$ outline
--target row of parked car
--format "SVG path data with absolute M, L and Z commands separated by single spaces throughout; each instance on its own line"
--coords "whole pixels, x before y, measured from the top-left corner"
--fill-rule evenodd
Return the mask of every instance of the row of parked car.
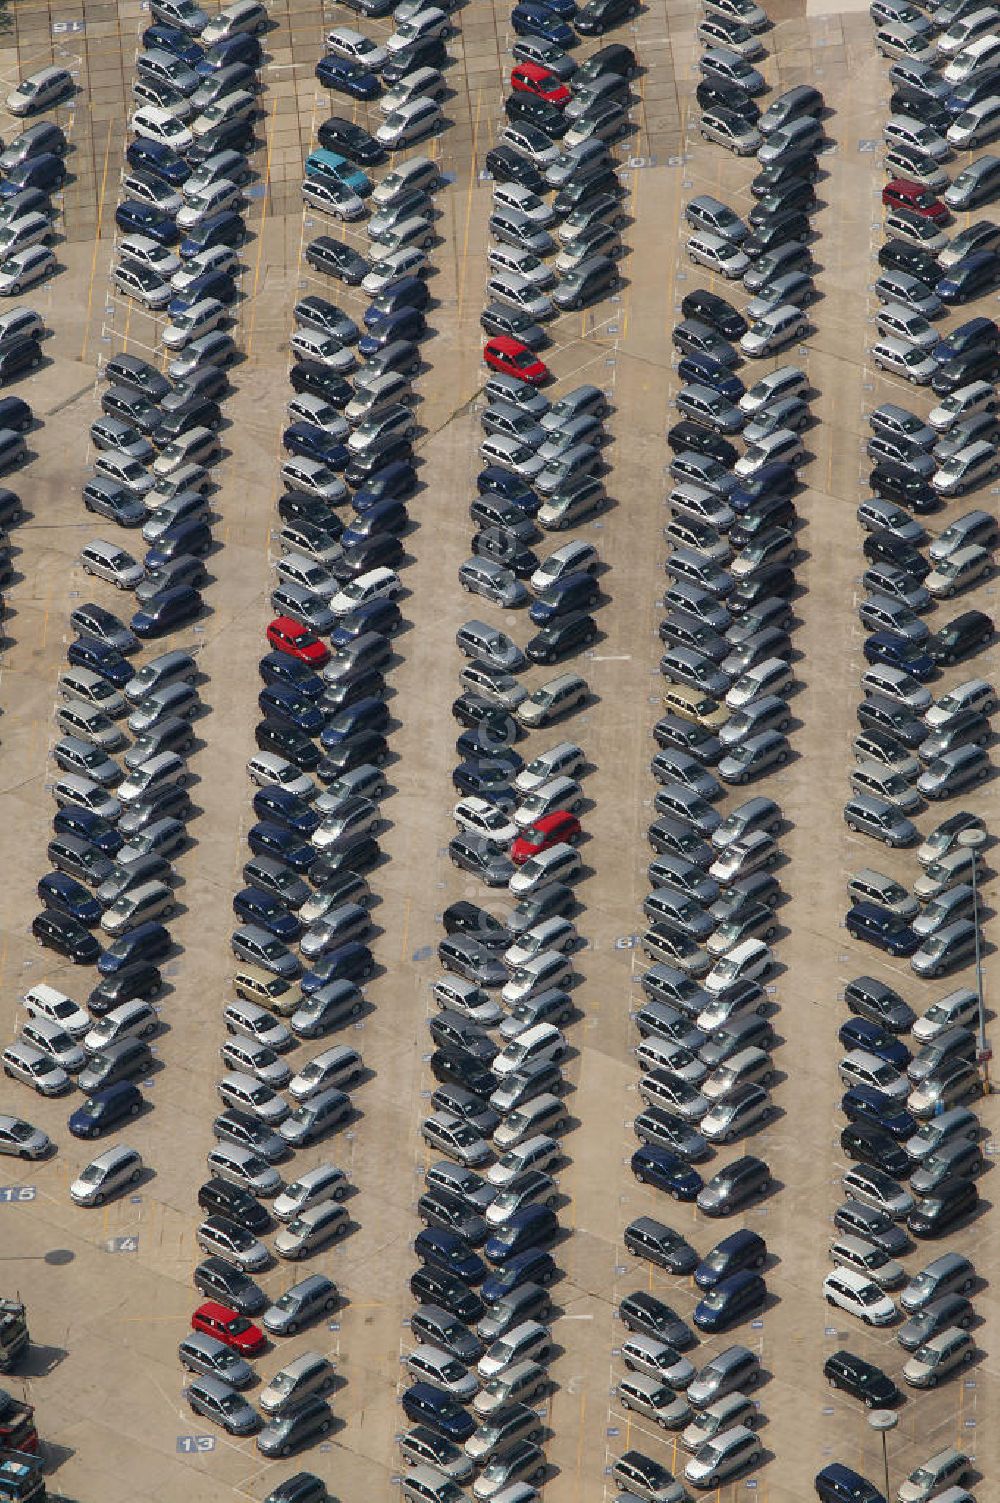
M 991 508 L 981 506 L 950 517 L 931 538 L 916 513 L 937 511 L 950 498 L 984 486 L 999 470 L 994 380 L 1000 367 L 1000 331 L 992 318 L 976 315 L 941 337 L 930 321 L 989 289 L 996 275 L 981 275 L 996 251 L 975 249 L 984 226 L 971 225 L 949 242 L 941 229 L 951 206 L 964 209 L 962 172 L 941 203 L 934 195 L 948 183 L 940 162 L 985 138 L 991 105 L 1000 107 L 998 63 L 966 69 L 977 42 L 1000 26 L 997 10 L 962 4 L 925 11 L 873 0 L 877 50 L 893 58 L 891 115 L 886 124 L 886 238 L 880 250 L 878 341 L 870 353 L 873 363 L 943 397 L 927 418 L 890 401 L 869 416 L 873 492 L 859 507 L 865 568 L 859 614 L 866 631 L 851 797 L 843 813 L 850 829 L 893 847 L 913 847 L 921 836 L 911 816 L 986 779 L 995 692 L 985 677 L 938 684 L 942 673 L 978 654 L 994 640 L 993 620 L 972 608 L 932 632 L 924 617 L 937 601 L 970 588 L 990 574 L 999 533 Z M 851 1163 L 842 1180 L 848 1197 L 835 1212 L 826 1301 L 871 1326 L 892 1326 L 905 1357 L 901 1375 L 907 1389 L 930 1388 L 965 1369 L 975 1355 L 971 1293 L 979 1284 L 973 1264 L 961 1251 L 947 1250 L 910 1277 L 900 1259 L 916 1240 L 947 1237 L 978 1208 L 975 1179 L 984 1167 L 981 1124 L 967 1105 L 982 1090 L 977 1055 L 978 994 L 973 985 L 958 985 L 918 1015 L 895 987 L 866 974 L 849 981 L 844 994 L 850 1017 L 840 1026 L 841 1146 Z M 978 898 L 970 880 L 976 853 L 963 842 L 987 839 L 983 818 L 963 808 L 937 825 L 917 849 L 919 875 L 911 891 L 893 876 L 865 866 L 848 881 L 847 931 L 891 955 L 908 958 L 917 976 L 932 977 L 972 965 L 980 944 Z M 898 1499 L 970 1499 L 971 1458 L 953 1446 L 937 1452 L 900 1485 Z M 896 1405 L 904 1398 L 892 1375 L 848 1350 L 827 1356 L 827 1380 L 867 1404 Z M 815 1489 L 825 1503 L 852 1497 L 879 1503 L 881 1491 L 851 1468 L 836 1462 L 819 1473 Z M 949 116 L 950 89 L 963 89 L 959 105 Z M 879 472 L 899 482 L 884 495 Z M 948 57 L 960 58 L 961 80 Z

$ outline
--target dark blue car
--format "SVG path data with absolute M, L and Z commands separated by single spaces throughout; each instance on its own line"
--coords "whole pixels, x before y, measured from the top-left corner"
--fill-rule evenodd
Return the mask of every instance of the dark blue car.
M 316 704 L 287 685 L 269 685 L 258 694 L 258 706 L 267 719 L 292 726 L 310 736 L 317 736 L 326 726 L 326 717 Z
M 342 546 L 347 549 L 378 534 L 400 535 L 409 523 L 409 515 L 404 504 L 397 500 L 385 500 L 375 503 L 358 517 L 355 523 L 345 528 L 341 536 Z
M 874 1087 L 858 1086 L 845 1092 L 841 1100 L 841 1109 L 849 1121 L 860 1122 L 872 1125 L 901 1141 L 910 1138 L 919 1130 L 919 1124 L 909 1111 L 888 1095 Z
M 321 822 L 321 815 L 297 795 L 284 788 L 268 786 L 257 790 L 253 799 L 253 809 L 258 818 L 281 824 L 301 835 L 309 836 L 316 830 Z
M 474 1433 L 476 1426 L 473 1416 L 449 1393 L 427 1382 L 417 1382 L 403 1392 L 401 1402 L 404 1413 L 409 1421 L 429 1427 L 449 1440 L 461 1444 Z
M 763 1238 L 757 1233 L 744 1228 L 729 1235 L 713 1247 L 695 1269 L 694 1278 L 699 1288 L 706 1289 L 714 1288 L 720 1281 L 745 1270 L 758 1272 L 764 1267 L 767 1257 L 767 1248 Z
M 920 947 L 921 940 L 908 923 L 893 912 L 875 903 L 863 902 L 854 905 L 845 916 L 845 927 L 852 936 L 870 943 L 894 956 L 910 956 Z
M 247 836 L 248 845 L 254 854 L 274 856 L 297 872 L 306 872 L 320 854 L 308 841 L 304 841 L 296 833 L 270 821 L 260 821 L 249 829 Z
M 261 678 L 266 685 L 283 685 L 291 688 L 300 695 L 311 701 L 319 701 L 325 692 L 326 686 L 322 678 L 307 665 L 282 652 L 275 651 L 267 654 L 259 661 L 258 670 Z
M 144 50 L 158 49 L 167 51 L 191 67 L 196 68 L 205 55 L 203 50 L 188 33 L 179 28 L 160 23 L 147 26 L 142 35 L 142 45 Z
M 425 280 L 419 276 L 412 275 L 396 278 L 380 291 L 376 300 L 364 311 L 363 322 L 367 328 L 376 328 L 387 314 L 409 308 L 425 311 L 430 301 L 430 294 Z
M 140 925 L 121 937 L 101 955 L 98 961 L 98 970 L 103 975 L 112 975 L 139 961 L 156 961 L 165 957 L 172 948 L 171 936 L 165 926 L 157 922 L 149 921 Z
M 120 1082 L 95 1093 L 71 1114 L 67 1124 L 70 1132 L 76 1137 L 94 1139 L 123 1121 L 138 1115 L 144 1103 L 140 1090 L 136 1085 L 130 1082 Z
M 53 820 L 54 832 L 73 835 L 90 843 L 93 847 L 109 857 L 115 856 L 125 843 L 125 839 L 117 827 L 92 811 L 70 805 L 56 811 Z
M 299 983 L 303 995 L 308 995 L 333 981 L 342 980 L 359 982 L 368 978 L 374 970 L 374 958 L 369 948 L 360 942 L 353 941 L 328 952 L 319 959 L 310 971 L 304 974 Z
M 99 922 L 104 910 L 97 899 L 80 883 L 65 873 L 55 871 L 42 876 L 37 885 L 37 895 L 45 907 L 68 914 L 82 924 L 92 927 Z
M 411 461 L 395 461 L 374 473 L 360 490 L 353 495 L 351 503 L 355 512 L 361 515 L 373 506 L 388 499 L 402 499 L 411 495 L 416 486 L 416 471 Z
M 366 359 L 395 340 L 417 341 L 426 333 L 426 322 L 424 315 L 418 308 L 404 307 L 383 314 L 371 308 L 364 314 L 368 332 L 359 338 L 358 351 Z
M 519 801 L 512 786 L 516 771 L 509 764 L 493 758 L 471 758 L 455 767 L 452 776 L 453 784 L 460 794 L 478 796 L 501 808 L 513 808 Z
M 721 1280 L 699 1301 L 693 1313 L 693 1323 L 700 1329 L 707 1332 L 723 1331 L 742 1320 L 758 1314 L 766 1304 L 767 1290 L 763 1278 L 755 1272 L 743 1271 Z
M 5 199 L 27 189 L 35 189 L 48 193 L 62 185 L 66 176 L 66 168 L 62 157 L 55 153 L 42 153 L 14 166 L 0 182 L 0 197 Z
M 784 463 L 777 462 L 760 467 L 753 479 L 734 488 L 726 498 L 727 504 L 739 514 L 748 511 L 765 497 L 781 499 L 792 495 L 797 486 L 796 473 L 793 467 Z
M 328 721 L 320 736 L 321 744 L 326 748 L 334 747 L 363 730 L 383 732 L 389 727 L 389 710 L 384 700 L 377 696 L 367 696 L 340 711 Z
M 302 927 L 300 921 L 285 909 L 274 895 L 251 887 L 240 891 L 233 897 L 233 911 L 242 922 L 258 924 L 283 941 L 292 942 L 298 938 Z
M 85 668 L 96 673 L 117 688 L 122 688 L 134 675 L 134 670 L 126 658 L 116 649 L 98 639 L 82 637 L 70 643 L 67 649 L 67 660 L 71 665 Z
M 282 442 L 286 452 L 318 460 L 334 471 L 344 470 L 351 457 L 350 452 L 345 444 L 334 438 L 322 427 L 306 421 L 297 421 L 283 431 Z
M 526 483 L 511 472 L 499 466 L 489 466 L 477 475 L 477 490 L 480 495 L 499 495 L 516 506 L 528 516 L 534 517 L 540 508 L 541 500 L 537 495 Z
M 516 35 L 521 36 L 527 35 L 538 36 L 564 49 L 573 45 L 576 39 L 575 34 L 569 25 L 552 10 L 534 0 L 526 0 L 514 6 L 511 12 L 511 25 Z
M 361 64 L 337 55 L 328 55 L 321 58 L 315 69 L 315 76 L 324 87 L 337 90 L 355 98 L 368 100 L 376 97 L 380 91 L 380 84 L 377 76 Z
M 685 383 L 709 385 L 730 401 L 736 403 L 745 393 L 745 385 L 732 371 L 710 356 L 699 354 L 686 354 L 679 360 L 677 375 Z
M 180 237 L 180 232 L 174 220 L 152 205 L 137 201 L 125 200 L 115 209 L 115 223 L 126 234 L 142 234 L 165 246 L 172 246 Z
M 531 606 L 529 612 L 530 619 L 537 625 L 543 625 L 561 616 L 580 610 L 589 610 L 600 597 L 600 588 L 592 574 L 582 571 L 565 575 L 547 586 Z
M 232 210 L 224 210 L 205 219 L 181 241 L 178 252 L 182 259 L 190 259 L 202 251 L 219 246 L 234 248 L 242 244 L 246 233 L 242 215 Z
M 867 638 L 862 647 L 868 664 L 882 664 L 903 669 L 921 682 L 934 676 L 937 670 L 934 661 L 921 645 L 889 631 L 877 631 Z
M 144 137 L 138 137 L 129 144 L 126 153 L 126 158 L 130 166 L 149 173 L 175 187 L 179 187 L 190 177 L 192 169 L 185 160 L 164 144 Z
M 207 77 L 224 67 L 239 63 L 256 70 L 260 67 L 262 59 L 262 50 L 258 38 L 252 33 L 243 32 L 219 41 L 207 49 L 192 65 L 200 76 Z
M 446 1229 L 428 1227 L 421 1230 L 414 1240 L 414 1251 L 421 1262 L 451 1272 L 468 1284 L 477 1284 L 485 1278 L 487 1270 L 483 1261 L 458 1234 Z
M 167 310 L 170 317 L 174 318 L 179 314 L 185 312 L 196 303 L 205 298 L 215 298 L 227 306 L 235 300 L 237 288 L 234 278 L 230 274 L 217 270 L 205 272 L 189 283 L 183 292 L 170 300 Z
M 402 615 L 396 602 L 386 599 L 377 599 L 360 604 L 341 618 L 330 635 L 330 642 L 335 649 L 344 646 L 367 632 L 372 631 L 384 636 L 391 636 L 402 624 Z
M 903 1042 L 873 1021 L 864 1018 L 850 1017 L 842 1023 L 838 1032 L 838 1041 L 846 1051 L 861 1049 L 875 1054 L 898 1069 L 905 1070 L 912 1057 L 911 1052 Z
M 521 1253 L 546 1246 L 552 1242 L 559 1230 L 558 1218 L 549 1207 L 535 1204 L 531 1204 L 518 1210 L 497 1230 L 488 1239 L 484 1248 L 485 1257 L 495 1266 L 502 1266 Z
M 704 1185 L 701 1175 L 677 1155 L 665 1149 L 650 1145 L 643 1145 L 632 1154 L 631 1170 L 639 1183 L 648 1183 L 671 1194 L 676 1200 L 693 1201 Z
M 965 257 L 950 267 L 936 283 L 934 290 L 944 303 L 962 303 L 994 287 L 1000 275 L 1000 256 L 995 250 L 982 250 Z
M 193 620 L 200 614 L 203 604 L 200 592 L 190 585 L 179 585 L 161 590 L 148 600 L 143 607 L 133 615 L 130 621 L 130 628 L 141 638 L 152 638 L 161 635 Z
M 557 1269 L 550 1252 L 538 1248 L 515 1255 L 499 1267 L 489 1273 L 483 1284 L 481 1292 L 484 1299 L 491 1304 L 498 1302 L 506 1294 L 526 1283 L 546 1285 L 555 1277 Z

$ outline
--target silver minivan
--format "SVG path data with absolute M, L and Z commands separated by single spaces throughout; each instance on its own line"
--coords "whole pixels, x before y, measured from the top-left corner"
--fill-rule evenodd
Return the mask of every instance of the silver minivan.
M 278 1371 L 259 1395 L 260 1408 L 268 1415 L 286 1414 L 308 1396 L 327 1392 L 336 1380 L 335 1368 L 328 1358 L 316 1352 L 307 1351 L 294 1358 Z
M 118 1145 L 105 1151 L 84 1168 L 70 1186 L 70 1196 L 76 1204 L 91 1206 L 103 1205 L 109 1197 L 138 1182 L 143 1172 L 143 1161 L 138 1152 L 123 1145 Z
M 286 1259 L 298 1259 L 326 1244 L 345 1235 L 349 1228 L 349 1216 L 345 1206 L 331 1201 L 312 1206 L 296 1214 L 293 1220 L 278 1233 L 275 1239 L 275 1249 L 279 1256 Z

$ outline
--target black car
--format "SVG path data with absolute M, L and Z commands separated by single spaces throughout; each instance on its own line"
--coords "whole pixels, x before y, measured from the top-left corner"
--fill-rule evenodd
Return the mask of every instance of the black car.
M 931 382 L 932 390 L 939 395 L 948 395 L 963 386 L 977 380 L 995 381 L 1000 371 L 1000 350 L 989 346 L 979 346 L 949 360 L 940 365 Z
M 727 600 L 726 604 L 733 614 L 739 615 L 748 611 L 764 600 L 773 597 L 788 598 L 796 588 L 795 571 L 785 564 L 774 564 L 765 567 L 749 578 L 742 579 Z
M 874 1166 L 898 1178 L 906 1175 L 910 1167 L 909 1156 L 901 1146 L 887 1133 L 871 1125 L 860 1123 L 850 1123 L 842 1129 L 840 1137 L 841 1147 L 852 1160 Z
M 212 1256 L 202 1261 L 194 1270 L 193 1281 L 196 1288 L 203 1294 L 237 1310 L 241 1314 L 252 1317 L 261 1313 L 267 1306 L 269 1302 L 262 1289 L 246 1274 L 220 1257 Z
M 150 1000 L 162 990 L 162 978 L 159 968 L 150 961 L 137 961 L 102 979 L 87 999 L 87 1007 L 98 1016 L 102 1016 L 121 1004 L 136 999 Z
M 548 186 L 539 170 L 532 161 L 506 144 L 501 144 L 486 152 L 485 167 L 495 182 L 515 182 L 539 194 L 547 192 Z
M 728 1215 L 755 1199 L 767 1190 L 771 1182 L 769 1167 L 760 1159 L 751 1155 L 745 1155 L 727 1164 L 707 1181 L 697 1197 L 697 1204 L 704 1213 L 710 1215 Z
M 328 535 L 335 542 L 343 530 L 343 525 L 323 500 L 309 493 L 293 490 L 284 492 L 278 499 L 278 512 L 283 521 L 296 523 L 314 528 L 317 532 Z
M 815 182 L 820 174 L 818 160 L 814 152 L 804 152 L 763 168 L 750 182 L 750 192 L 757 199 L 763 198 L 791 179 L 802 179 L 809 182 Z
M 637 15 L 640 9 L 639 0 L 586 0 L 585 4 L 579 9 L 573 19 L 574 28 L 583 36 L 597 36 Z
M 623 78 L 631 78 L 636 75 L 638 67 L 636 56 L 632 49 L 622 43 L 611 43 L 597 50 L 581 63 L 574 76 L 575 83 L 587 83 L 604 74 L 615 74 Z
M 350 161 L 363 166 L 378 164 L 386 158 L 386 151 L 378 141 L 361 125 L 343 117 L 333 116 L 319 125 L 317 134 L 321 147 L 339 153 Z
M 147 362 L 135 356 L 121 353 L 110 358 L 103 369 L 102 376 L 109 384 L 132 388 L 154 403 L 161 401 L 171 390 L 171 383 L 161 372 Z
M 785 244 L 792 243 L 804 244 L 809 238 L 811 227 L 808 217 L 799 210 L 781 212 L 755 222 L 752 232 L 740 247 L 752 260 Z
M 631 1332 L 641 1332 L 667 1344 L 680 1351 L 687 1350 L 697 1343 L 697 1336 L 669 1305 L 648 1292 L 639 1290 L 626 1296 L 619 1303 L 619 1315 L 624 1326 Z
M 859 1399 L 870 1409 L 880 1408 L 899 1403 L 902 1396 L 892 1379 L 875 1365 L 845 1350 L 838 1350 L 830 1355 L 824 1363 L 823 1372 L 830 1386 L 844 1391 Z
M 724 298 L 706 289 L 698 289 L 684 296 L 681 306 L 682 317 L 699 319 L 714 328 L 728 340 L 734 341 L 747 332 L 748 325 L 743 316 Z
M 456 1084 L 483 1098 L 489 1097 L 498 1085 L 497 1077 L 489 1070 L 481 1059 L 467 1050 L 455 1047 L 437 1049 L 431 1056 L 430 1067 L 435 1079 L 442 1083 Z
M 185 160 L 193 170 L 220 152 L 230 150 L 246 155 L 252 150 L 255 142 L 252 122 L 242 119 L 221 121 L 184 150 Z
M 289 381 L 293 391 L 318 396 L 338 408 L 344 408 L 354 397 L 354 389 L 346 379 L 319 361 L 305 360 L 294 363 L 289 373 Z
M 414 41 L 390 55 L 389 60 L 382 66 L 381 77 L 386 85 L 391 87 L 402 80 L 408 74 L 425 67 L 441 69 L 449 60 L 443 41 L 438 37 L 427 38 Z
M 899 88 L 891 93 L 888 110 L 890 115 L 903 115 L 909 118 L 918 120 L 943 134 L 953 122 L 954 118 L 942 101 L 924 92 L 913 89 Z
M 937 665 L 947 665 L 955 663 L 993 641 L 995 628 L 992 618 L 979 610 L 971 610 L 957 617 L 930 635 L 922 647 Z
M 739 457 L 739 450 L 726 439 L 697 423 L 687 419 L 683 419 L 668 430 L 667 441 L 670 448 L 676 453 L 691 451 L 711 457 L 727 468 L 733 467 Z
M 525 653 L 530 661 L 538 663 L 552 663 L 569 654 L 590 645 L 596 640 L 598 633 L 597 625 L 592 616 L 583 611 L 574 611 L 552 621 L 540 629 L 526 644 Z
M 364 455 L 353 457 L 344 472 L 344 478 L 347 484 L 355 488 L 361 486 L 383 466 L 411 459 L 413 454 L 412 441 L 397 434 L 390 434 L 384 440 L 372 446 Z
M 261 750 L 274 752 L 292 762 L 304 772 L 313 772 L 318 768 L 321 758 L 320 750 L 309 736 L 293 727 L 264 719 L 255 727 L 255 739 L 257 747 Z
M 481 1318 L 486 1308 L 482 1300 L 461 1280 L 455 1275 L 430 1265 L 422 1265 L 410 1276 L 410 1291 L 414 1298 L 421 1304 L 435 1304 L 467 1323 L 475 1322 Z
M 509 122 L 534 125 L 554 142 L 565 135 L 571 123 L 557 106 L 526 92 L 514 92 L 504 99 L 504 110 Z
M 467 900 L 460 900 L 447 907 L 442 915 L 442 922 L 446 933 L 471 933 L 483 944 L 490 948 L 507 949 L 513 941 L 510 931 L 489 911 Z
M 804 177 L 792 176 L 757 196 L 757 202 L 749 212 L 748 223 L 753 227 L 788 213 L 807 212 L 816 206 L 816 195 L 813 183 Z
M 760 109 L 756 102 L 740 89 L 716 79 L 710 80 L 704 79 L 696 86 L 696 100 L 702 111 L 719 107 L 730 112 L 748 123 L 755 124 L 760 116 Z
M 329 1495 L 324 1481 L 315 1474 L 303 1471 L 283 1480 L 268 1494 L 263 1503 L 329 1503 Z
M 886 460 L 873 467 L 868 478 L 868 484 L 875 496 L 897 502 L 918 514 L 938 510 L 942 504 L 941 498 L 928 480 L 920 477 L 899 462 Z
M 477 556 L 493 559 L 508 568 L 519 578 L 528 578 L 539 565 L 538 555 L 522 544 L 510 534 L 497 527 L 485 527 L 478 531 L 472 539 L 472 553 Z
M 915 277 L 929 286 L 933 286 L 941 276 L 941 269 L 935 257 L 927 250 L 899 239 L 893 238 L 885 242 L 878 251 L 878 263 L 882 268 L 900 270 Z
M 480 316 L 480 325 L 488 335 L 504 335 L 515 338 L 533 350 L 537 350 L 549 343 L 549 337 L 543 328 L 527 312 L 502 303 L 490 303 Z
M 45 909 L 35 917 L 32 923 L 32 933 L 39 943 L 78 964 L 93 964 L 101 953 L 99 942 L 86 926 L 70 915 L 53 909 Z
M 872 562 L 886 561 L 898 566 L 917 582 L 922 582 L 930 572 L 931 566 L 923 554 L 913 545 L 886 530 L 879 530 L 866 535 L 863 545 L 864 557 Z
M 315 270 L 338 279 L 351 286 L 359 286 L 370 267 L 360 254 L 345 243 L 327 235 L 320 235 L 310 242 L 305 251 L 305 259 Z
M 979 1196 L 975 1184 L 969 1179 L 956 1177 L 942 1182 L 930 1194 L 918 1199 L 914 1208 L 905 1219 L 907 1228 L 914 1237 L 922 1239 L 934 1238 L 944 1235 L 978 1208 Z

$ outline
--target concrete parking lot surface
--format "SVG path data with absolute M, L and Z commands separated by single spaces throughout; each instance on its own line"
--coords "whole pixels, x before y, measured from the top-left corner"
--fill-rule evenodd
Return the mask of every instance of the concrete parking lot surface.
M 244 763 L 251 752 L 274 535 L 292 303 L 307 289 L 328 292 L 302 260 L 305 241 L 328 227 L 300 207 L 301 164 L 320 120 L 346 102 L 319 89 L 312 72 L 326 29 L 351 13 L 301 0 L 273 0 L 236 336 L 243 353 L 226 406 L 206 618 L 176 639 L 197 652 L 205 711 L 195 724 L 193 845 L 180 859 L 179 958 L 168 962 L 148 1111 L 127 1129 L 149 1168 L 137 1192 L 90 1212 L 71 1205 L 66 1188 L 91 1151 L 65 1132 L 66 1107 L 4 1080 L 1 1103 L 51 1132 L 59 1153 L 43 1165 L 4 1164 L 1 1291 L 25 1298 L 35 1347 L 11 1385 L 34 1403 L 55 1490 L 80 1500 L 210 1503 L 228 1496 L 263 1499 L 291 1464 L 264 1462 L 250 1440 L 231 1440 L 188 1412 L 175 1348 L 194 1308 L 195 1190 L 205 1176 L 232 959 L 227 942 L 252 814 Z M 826 12 L 779 0 L 762 68 L 774 89 L 814 80 L 832 108 L 815 224 L 818 298 L 803 348 L 759 367 L 800 361 L 814 389 L 796 609 L 793 759 L 767 786 L 786 816 L 775 1002 L 777 1114 L 745 1147 L 769 1161 L 775 1188 L 744 1220 L 768 1239 L 770 1304 L 753 1329 L 713 1341 L 748 1340 L 761 1354 L 764 1467 L 715 1495 L 731 1503 L 753 1484 L 760 1503 L 804 1503 L 818 1467 L 834 1456 L 881 1480 L 882 1446 L 857 1403 L 826 1388 L 822 1358 L 845 1343 L 898 1375 L 903 1358 L 892 1331 L 868 1331 L 825 1307 L 821 1289 L 840 1175 L 836 1031 L 845 981 L 865 970 L 897 983 L 919 1010 L 946 989 L 858 947 L 842 930 L 848 872 L 871 863 L 912 882 L 914 859 L 849 835 L 842 818 L 862 661 L 855 605 L 863 555 L 853 510 L 865 489 L 867 410 L 908 393 L 869 365 L 884 172 L 878 149 L 890 93 L 867 13 Z M 706 191 L 748 210 L 751 166 L 701 142 L 694 127 L 695 7 L 653 0 L 621 35 L 640 55 L 635 131 L 621 149 L 629 219 L 621 294 L 587 312 L 560 316 L 546 357 L 560 382 L 594 381 L 610 394 L 609 509 L 580 531 L 602 554 L 601 638 L 581 665 L 594 698 L 564 731 L 588 751 L 579 979 L 567 1074 L 572 1125 L 558 1179 L 565 1239 L 558 1252 L 555 1389 L 545 1408 L 550 1503 L 611 1496 L 610 1459 L 634 1445 L 684 1470 L 677 1442 L 621 1409 L 618 1300 L 635 1287 L 659 1291 L 689 1317 L 694 1283 L 650 1272 L 623 1251 L 623 1225 L 663 1204 L 632 1178 L 638 948 L 653 793 L 651 727 L 662 711 L 659 663 L 668 427 L 678 383 L 670 337 L 685 290 L 718 281 L 696 273 L 684 253 L 683 203 Z M 486 231 L 491 189 L 482 162 L 499 131 L 511 40 L 504 4 L 473 0 L 457 13 L 446 130 L 432 144 L 443 171 L 426 367 L 418 379 L 421 469 L 391 685 L 392 734 L 383 864 L 372 875 L 378 968 L 364 1018 L 341 1038 L 359 1047 L 368 1071 L 349 1130 L 300 1156 L 306 1164 L 333 1157 L 350 1175 L 352 1235 L 305 1265 L 334 1277 L 344 1301 L 329 1324 L 274 1343 L 258 1363 L 263 1382 L 298 1350 L 327 1350 L 338 1365 L 334 1432 L 302 1458 L 344 1502 L 396 1494 L 399 1355 L 408 1348 L 414 1207 L 430 1155 L 418 1135 L 430 1092 L 428 1016 L 442 909 L 484 889 L 449 866 L 458 623 L 477 611 L 458 587 L 478 458 Z M 7 598 L 0 694 L 0 986 L 4 1045 L 18 1032 L 24 990 L 43 977 L 78 998 L 91 983 L 35 946 L 30 930 L 51 818 L 53 713 L 73 603 L 92 597 L 117 610 L 114 591 L 82 576 L 79 547 L 107 531 L 80 504 L 102 363 L 115 351 L 154 352 L 154 321 L 111 294 L 108 282 L 134 56 L 147 14 L 134 0 L 19 0 L 0 36 L 0 80 L 5 84 L 54 57 L 77 72 L 79 96 L 60 116 L 72 143 L 55 278 L 29 297 L 49 327 L 43 368 L 17 387 L 37 413 L 29 465 L 12 480 L 29 514 L 14 536 L 17 576 Z M 890 1442 L 893 1487 L 923 1457 L 951 1442 L 971 1451 L 987 1480 L 998 1475 L 996 1247 L 992 1164 L 981 1182 L 982 1212 L 961 1240 L 981 1275 L 974 1366 L 937 1392 L 909 1397 Z M 725 1231 L 681 1205 L 668 1218 L 703 1252 Z M 273 1295 L 299 1275 L 278 1265 L 261 1280 Z M 996 590 L 988 579 L 968 600 L 992 613 Z M 339 286 L 331 295 L 360 317 L 362 295 Z M 982 894 L 990 916 L 996 887 L 988 852 Z M 1000 969 L 990 943 L 984 963 L 988 999 Z M 982 1102 L 990 1162 L 997 1105 Z M 521 641 L 523 616 L 491 612 Z M 995 648 L 971 670 L 995 676 Z M 951 502 L 934 527 L 975 503 Z M 976 807 L 996 812 L 994 781 Z M 562 737 L 534 733 L 532 750 Z

